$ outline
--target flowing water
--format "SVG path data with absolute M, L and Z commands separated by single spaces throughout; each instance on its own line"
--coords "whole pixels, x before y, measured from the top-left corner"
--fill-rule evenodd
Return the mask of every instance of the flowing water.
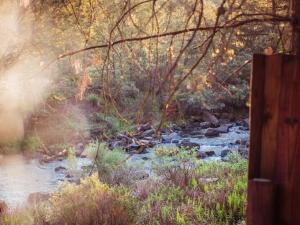
M 68 167 L 69 165 L 68 160 L 56 161 L 42 165 L 39 164 L 38 160 L 34 159 L 28 159 L 20 154 L 15 155 L 5 156 L 0 156 L 0 200 L 4 201 L 11 207 L 15 207 L 23 204 L 27 202 L 28 196 L 32 193 L 40 192 L 45 193 L 49 193 L 55 191 L 64 180 L 66 176 L 62 173 L 56 172 L 55 168 L 62 166 L 63 167 Z M 78 168 L 91 163 L 88 159 L 78 159 L 77 164 Z

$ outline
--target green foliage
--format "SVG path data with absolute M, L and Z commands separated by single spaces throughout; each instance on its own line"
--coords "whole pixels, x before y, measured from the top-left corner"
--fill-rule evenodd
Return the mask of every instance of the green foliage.
M 23 148 L 25 152 L 30 153 L 35 153 L 42 145 L 43 144 L 42 141 L 39 136 L 35 134 L 36 135 L 30 135 L 25 137 L 22 143 L 22 148 Z
M 89 144 L 86 148 L 86 154 L 91 158 L 96 160 L 97 169 L 99 178 L 102 181 L 111 184 L 116 184 L 125 183 L 127 184 L 131 182 L 132 174 L 130 174 L 131 168 L 126 163 L 127 155 L 123 149 L 117 149 L 110 150 L 105 143 L 94 142 Z
M 85 96 L 85 100 L 88 102 L 93 106 L 98 106 L 99 102 L 99 98 L 96 94 L 92 93 L 89 94 Z
M 159 186 L 156 190 L 150 192 L 142 209 L 142 218 L 144 218 L 143 224 L 187 224 L 185 225 L 196 224 L 225 225 L 243 224 L 245 215 L 246 201 L 247 162 L 244 159 L 234 163 L 223 162 L 213 163 L 209 162 L 199 164 L 195 167 L 188 170 L 186 168 L 178 169 L 176 173 L 177 177 L 173 176 L 169 176 L 168 172 L 162 175 L 164 178 L 163 185 Z M 185 174 L 184 178 L 189 185 L 181 185 L 178 181 L 178 177 L 182 177 L 182 173 Z
M 128 133 L 132 131 L 132 127 L 130 123 L 129 125 L 128 122 L 121 119 L 112 115 L 110 116 L 105 116 L 104 119 L 106 121 L 107 125 L 107 130 L 112 134 L 110 135 L 115 135 L 120 132 L 126 132 Z

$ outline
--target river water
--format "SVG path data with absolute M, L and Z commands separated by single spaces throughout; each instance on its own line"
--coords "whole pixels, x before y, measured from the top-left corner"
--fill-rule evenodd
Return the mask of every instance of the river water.
M 57 172 L 56 173 L 55 168 L 62 166 L 63 167 L 69 167 L 69 160 L 57 161 L 52 162 L 42 165 L 35 159 L 28 159 L 20 154 L 16 155 L 0 156 L 0 200 L 4 201 L 11 207 L 21 206 L 23 204 L 27 202 L 27 198 L 31 193 L 42 192 L 49 193 L 55 191 L 64 180 L 65 176 L 63 173 Z M 78 159 L 76 165 L 79 168 L 85 165 L 90 164 L 90 160 L 86 159 Z

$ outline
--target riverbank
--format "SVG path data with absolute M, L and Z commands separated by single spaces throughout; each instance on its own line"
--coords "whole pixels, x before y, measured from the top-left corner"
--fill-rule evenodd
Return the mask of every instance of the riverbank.
M 124 149 L 126 153 L 126 165 L 131 168 L 131 172 L 134 176 L 136 181 L 143 180 L 153 177 L 154 171 L 153 165 L 156 165 L 158 161 L 157 152 L 163 152 L 167 153 L 171 151 L 176 152 L 188 150 L 192 150 L 197 161 L 216 161 L 218 162 L 227 161 L 229 153 L 239 154 L 247 158 L 249 132 L 248 119 L 242 119 L 235 122 L 225 121 L 218 121 L 218 125 L 211 122 L 195 122 L 183 125 L 171 125 L 162 131 L 160 137 L 157 136 L 153 127 L 148 123 L 140 126 L 136 126 L 131 134 L 125 133 L 120 133 L 105 143 L 111 149 Z M 64 149 L 55 154 L 39 153 L 37 158 L 31 158 L 21 155 L 3 156 L 0 160 L 0 199 L 5 201 L 11 207 L 26 204 L 28 199 L 41 194 L 48 194 L 56 191 L 61 184 L 65 182 L 78 183 L 94 169 L 92 165 L 94 161 L 95 153 L 99 145 L 94 142 L 86 145 L 78 144 L 71 149 Z M 172 156 L 173 152 L 170 156 L 170 160 L 174 160 L 177 158 Z M 90 153 L 92 148 L 93 154 Z

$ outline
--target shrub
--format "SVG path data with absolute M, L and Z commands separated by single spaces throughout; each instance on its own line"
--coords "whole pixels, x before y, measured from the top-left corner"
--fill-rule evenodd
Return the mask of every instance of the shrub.
M 89 225 L 106 224 L 119 225 L 132 224 L 134 220 L 134 200 L 126 189 L 118 187 L 114 188 L 110 188 L 106 185 L 100 182 L 96 176 L 91 177 L 83 180 L 79 186 L 67 185 L 50 199 L 50 208 L 48 218 L 51 225 L 71 225 L 75 224 L 80 225 Z
M 101 181 L 110 184 L 129 184 L 133 181 L 131 180 L 133 173 L 133 168 L 129 167 L 126 163 L 127 155 L 122 149 L 116 148 L 111 151 L 105 143 L 94 142 L 89 144 L 86 148 L 86 154 L 91 158 L 96 160 L 97 169 L 99 178 Z
M 25 152 L 32 153 L 36 152 L 42 145 L 42 141 L 38 135 L 31 135 L 26 137 L 25 137 L 22 143 L 22 148 L 23 148 Z

